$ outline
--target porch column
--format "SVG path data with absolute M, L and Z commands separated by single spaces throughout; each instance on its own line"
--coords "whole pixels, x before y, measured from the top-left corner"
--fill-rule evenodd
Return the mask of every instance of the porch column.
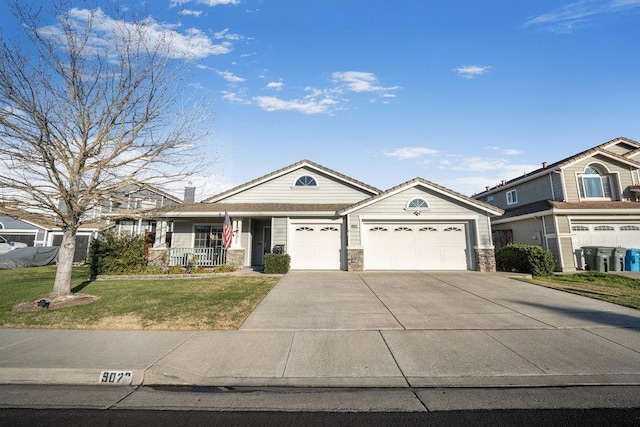
M 166 240 L 167 222 L 165 221 L 158 221 L 156 224 L 156 237 L 154 245 L 155 248 L 162 247 L 164 248 L 166 245 Z
M 242 219 L 234 219 L 232 222 L 232 228 L 233 232 L 231 244 L 230 249 L 242 249 L 241 239 L 242 231 Z

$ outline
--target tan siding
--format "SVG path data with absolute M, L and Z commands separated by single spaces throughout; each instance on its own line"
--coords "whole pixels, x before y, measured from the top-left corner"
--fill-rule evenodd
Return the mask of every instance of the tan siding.
M 569 221 L 567 217 L 565 216 L 556 216 L 558 229 L 557 232 L 559 234 L 566 234 L 571 233 L 571 231 Z
M 575 256 L 571 236 L 567 237 L 561 237 L 560 240 L 562 253 L 564 264 L 561 271 L 575 271 L 576 269 L 575 260 Z
M 593 164 L 602 167 L 611 173 L 612 193 L 612 197 L 615 201 L 620 199 L 620 186 L 624 192 L 623 197 L 628 198 L 633 197 L 629 191 L 625 191 L 629 185 L 633 185 L 633 179 L 632 174 L 637 173 L 637 170 L 630 170 L 629 166 L 601 155 L 597 155 L 592 157 L 582 160 L 563 169 L 563 173 L 566 184 L 567 193 L 567 197 L 566 201 L 571 202 L 580 201 L 579 196 L 577 175 L 583 172 L 586 166 Z
M 367 192 L 309 168 L 302 168 L 292 172 L 275 178 L 237 194 L 228 197 L 220 201 L 226 203 L 346 203 L 354 203 L 371 196 Z M 318 187 L 294 187 L 293 185 L 296 179 L 304 175 L 308 175 L 314 177 L 318 183 Z

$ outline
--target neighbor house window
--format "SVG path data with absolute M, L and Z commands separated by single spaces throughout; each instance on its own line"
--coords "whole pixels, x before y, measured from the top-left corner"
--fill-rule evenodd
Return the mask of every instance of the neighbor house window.
M 610 188 L 609 177 L 602 173 L 598 168 L 591 166 L 587 166 L 582 174 L 578 175 L 580 197 L 585 198 L 611 198 L 611 192 Z
M 294 185 L 296 187 L 317 187 L 317 181 L 312 177 L 307 175 L 299 177 L 295 182 Z
M 518 202 L 516 190 L 511 190 L 506 193 L 507 206 L 508 205 L 516 204 Z
M 194 233 L 195 237 L 194 242 L 194 247 L 198 248 L 202 248 L 217 247 L 222 246 L 222 226 L 214 225 L 195 225 L 194 228 Z

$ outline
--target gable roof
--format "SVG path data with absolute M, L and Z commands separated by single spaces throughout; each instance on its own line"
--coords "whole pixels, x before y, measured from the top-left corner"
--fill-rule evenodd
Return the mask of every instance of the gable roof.
M 556 162 L 552 163 L 528 173 L 495 186 L 483 192 L 474 195 L 474 197 L 490 194 L 539 177 L 561 169 L 583 159 L 599 154 L 630 166 L 640 168 L 640 162 L 631 158 L 640 150 L 640 142 L 624 137 L 619 137 Z M 626 143 L 637 148 L 621 155 L 606 149 L 621 142 Z
M 226 191 L 205 199 L 201 203 L 213 203 L 261 184 L 270 180 L 302 168 L 307 167 L 314 169 L 320 172 L 338 179 L 353 186 L 357 187 L 373 195 L 381 192 L 381 190 L 360 181 L 354 179 L 328 168 L 308 160 L 301 160 L 301 161 L 275 171 L 233 188 Z
M 183 203 L 183 200 L 167 192 L 149 184 L 145 183 L 141 183 L 132 187 L 134 188 L 125 189 L 124 194 L 128 196 L 136 193 L 140 191 L 146 190 L 154 193 L 164 197 L 173 201 L 177 203 Z
M 502 209 L 487 203 L 473 199 L 460 193 L 454 191 L 435 183 L 419 177 L 413 179 L 389 189 L 383 192 L 344 208 L 336 213 L 340 215 L 346 215 L 384 199 L 413 187 L 419 186 L 423 186 L 435 192 L 449 197 L 463 203 L 482 210 L 490 214 L 498 216 L 504 212 Z

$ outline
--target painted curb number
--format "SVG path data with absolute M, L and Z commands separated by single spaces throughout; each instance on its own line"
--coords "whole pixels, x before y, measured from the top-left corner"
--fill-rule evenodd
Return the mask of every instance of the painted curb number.
M 99 383 L 112 384 L 120 384 L 124 383 L 128 384 L 131 383 L 132 377 L 132 371 L 101 371 L 99 379 Z

